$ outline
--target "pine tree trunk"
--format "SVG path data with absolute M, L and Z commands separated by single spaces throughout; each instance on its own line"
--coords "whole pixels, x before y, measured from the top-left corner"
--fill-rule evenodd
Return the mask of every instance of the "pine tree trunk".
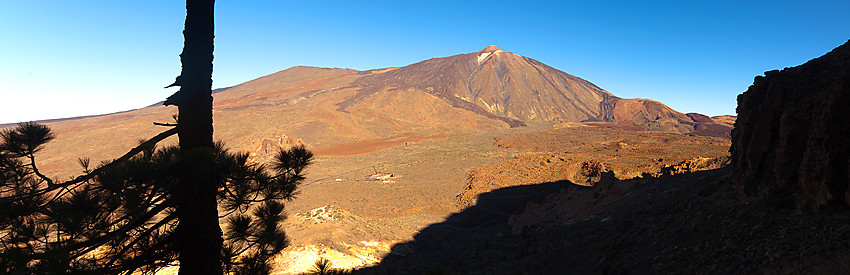
M 197 158 L 199 152 L 207 152 L 210 156 L 213 148 L 212 100 L 211 96 L 214 23 L 214 0 L 186 0 L 187 13 L 184 32 L 184 48 L 180 56 L 183 68 L 177 83 L 182 88 L 174 95 L 180 97 L 172 103 L 179 107 L 178 129 L 179 143 L 184 159 L 190 160 L 180 177 L 174 194 L 177 201 L 178 225 L 176 231 L 180 268 L 179 274 L 222 274 L 221 259 L 222 232 L 218 222 L 216 195 L 217 184 L 212 161 L 190 161 Z

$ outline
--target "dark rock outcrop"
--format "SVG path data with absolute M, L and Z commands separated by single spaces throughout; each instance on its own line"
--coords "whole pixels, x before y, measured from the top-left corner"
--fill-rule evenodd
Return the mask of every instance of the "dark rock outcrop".
M 815 210 L 831 204 L 850 204 L 850 190 L 847 183 L 850 178 L 850 41 L 827 54 L 796 67 L 766 72 L 764 76 L 755 77 L 754 84 L 744 93 L 738 96 L 737 119 L 732 135 L 732 165 L 734 170 L 733 181 L 738 191 L 747 198 L 781 206 L 790 206 L 796 204 L 797 208 Z

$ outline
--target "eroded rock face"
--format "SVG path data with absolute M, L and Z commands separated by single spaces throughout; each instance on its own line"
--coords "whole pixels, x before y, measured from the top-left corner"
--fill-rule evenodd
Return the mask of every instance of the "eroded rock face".
M 805 209 L 816 210 L 830 204 L 850 204 L 850 190 L 847 183 L 850 178 L 850 105 L 850 40 L 843 45 L 823 56 L 796 67 L 766 72 L 764 76 L 757 76 L 752 86 L 738 97 L 738 117 L 732 135 L 732 148 L 733 182 L 740 193 L 750 199 L 763 200 L 781 205 L 793 205 Z

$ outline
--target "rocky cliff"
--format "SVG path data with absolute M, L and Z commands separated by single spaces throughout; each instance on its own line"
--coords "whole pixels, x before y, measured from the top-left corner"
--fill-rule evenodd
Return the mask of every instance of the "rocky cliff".
M 766 72 L 764 76 L 757 76 L 747 91 L 738 97 L 738 117 L 732 135 L 732 165 L 734 170 L 733 181 L 739 192 L 748 198 L 783 206 L 795 205 L 800 208 L 816 210 L 830 204 L 850 204 L 850 190 L 847 183 L 850 178 L 850 88 L 850 41 L 827 54 L 796 67 Z

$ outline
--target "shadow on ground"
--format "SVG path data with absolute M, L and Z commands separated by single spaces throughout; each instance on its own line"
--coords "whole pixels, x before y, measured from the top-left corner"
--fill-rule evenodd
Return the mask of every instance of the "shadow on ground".
M 461 212 L 453 214 L 441 223 L 430 225 L 414 236 L 414 241 L 397 245 L 392 248 L 392 253 L 382 261 L 381 265 L 358 271 L 371 274 L 470 273 L 480 271 L 492 261 L 499 261 L 524 257 L 529 252 L 522 249 L 527 246 L 526 236 L 516 236 L 511 233 L 511 228 L 508 224 L 509 216 L 521 213 L 529 202 L 541 202 L 549 194 L 578 187 L 567 181 L 509 187 L 495 190 L 479 195 L 477 203 Z
M 476 205 L 451 216 L 444 222 L 428 226 L 415 236 L 413 241 L 394 246 L 391 253 L 379 265 L 356 271 L 365 274 L 525 274 L 672 273 L 702 274 L 709 273 L 832 273 L 850 271 L 850 216 L 846 209 L 807 214 L 742 203 L 732 190 L 729 168 L 653 178 L 619 181 L 606 186 L 585 187 L 559 182 L 504 188 L 480 195 Z M 516 218 L 511 215 L 537 213 L 536 223 L 525 224 L 517 232 Z

